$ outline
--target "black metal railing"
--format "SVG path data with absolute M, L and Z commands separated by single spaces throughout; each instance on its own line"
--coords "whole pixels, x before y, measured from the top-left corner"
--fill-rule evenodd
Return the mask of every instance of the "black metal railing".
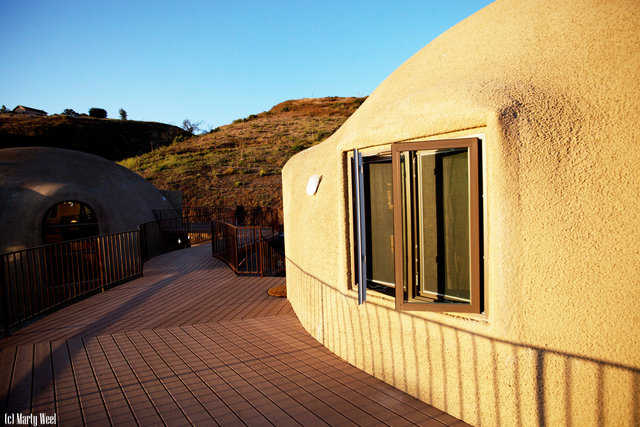
M 184 212 L 191 215 L 180 215 L 178 211 L 158 213 L 154 212 L 159 219 L 142 224 L 135 230 L 49 244 L 0 255 L 0 321 L 6 334 L 35 318 L 81 298 L 143 275 L 143 263 L 153 257 L 197 243 L 213 239 L 214 253 L 227 262 L 237 274 L 280 275 L 284 273 L 284 256 L 282 226 L 234 226 L 217 220 L 212 223 L 212 217 L 226 219 L 243 220 L 236 209 L 222 208 L 190 208 Z M 267 216 L 253 216 L 259 219 L 278 218 L 277 210 Z M 232 228 L 214 227 L 213 223 L 226 225 Z
M 212 247 L 212 255 L 228 264 L 231 269 L 237 274 L 268 276 L 279 276 L 285 274 L 284 241 L 280 226 L 237 226 L 220 221 L 212 221 L 211 225 Z
M 80 298 L 141 276 L 143 272 L 143 265 L 141 249 L 141 232 L 136 230 L 50 244 L 0 255 L 0 291 L 2 296 L 1 317 L 5 333 L 36 317 Z

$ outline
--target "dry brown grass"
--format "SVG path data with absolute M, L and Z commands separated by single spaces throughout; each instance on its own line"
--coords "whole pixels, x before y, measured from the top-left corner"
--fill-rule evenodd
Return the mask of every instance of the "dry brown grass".
M 159 188 L 182 190 L 186 204 L 209 205 L 222 204 L 232 206 L 237 204 L 281 207 L 281 168 L 292 155 L 326 139 L 358 108 L 365 98 L 349 98 L 329 97 L 286 101 L 275 106 L 269 111 L 239 119 L 214 131 L 163 147 L 142 155 L 123 160 L 120 164 L 140 174 Z

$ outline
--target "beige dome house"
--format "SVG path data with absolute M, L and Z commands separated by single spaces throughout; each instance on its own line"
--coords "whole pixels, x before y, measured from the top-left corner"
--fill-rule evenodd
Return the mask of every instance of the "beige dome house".
M 640 3 L 636 1 L 543 1 L 499 0 L 445 32 L 392 73 L 334 135 L 324 142 L 293 157 L 284 167 L 283 180 L 288 298 L 305 328 L 323 345 L 352 364 L 410 394 L 469 423 L 479 425 L 640 425 L 640 139 L 637 127 L 640 120 Z M 390 405 L 383 395 L 370 397 L 373 404 Z M 411 408 L 394 403 L 394 409 L 410 412 Z

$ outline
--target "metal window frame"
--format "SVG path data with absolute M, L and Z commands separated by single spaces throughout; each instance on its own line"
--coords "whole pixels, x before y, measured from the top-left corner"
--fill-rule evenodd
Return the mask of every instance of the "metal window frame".
M 356 212 L 356 238 L 357 242 L 356 267 L 358 270 L 358 279 L 357 283 L 358 291 L 358 304 L 361 305 L 366 301 L 366 285 L 367 281 L 366 274 L 367 269 L 366 248 L 366 230 L 364 218 L 364 180 L 362 156 L 359 150 L 354 149 L 354 185 L 355 189 L 354 194 Z
M 480 158 L 480 146 L 481 142 L 479 138 L 452 139 L 398 143 L 391 146 L 392 158 L 393 191 L 394 209 L 394 243 L 395 251 L 394 258 L 396 287 L 395 306 L 397 310 L 447 312 L 480 313 L 483 306 L 481 287 L 481 224 L 481 196 L 479 168 Z M 414 275 L 409 274 L 405 285 L 405 260 L 410 259 L 412 249 L 406 249 L 403 245 L 403 219 L 407 212 L 402 193 L 402 184 L 401 155 L 405 152 L 444 149 L 449 148 L 467 148 L 469 153 L 469 217 L 470 227 L 469 234 L 470 286 L 471 304 L 443 303 L 432 303 L 415 299 L 412 294 Z M 411 199 L 410 193 L 405 199 Z M 405 287 L 408 294 L 405 299 Z

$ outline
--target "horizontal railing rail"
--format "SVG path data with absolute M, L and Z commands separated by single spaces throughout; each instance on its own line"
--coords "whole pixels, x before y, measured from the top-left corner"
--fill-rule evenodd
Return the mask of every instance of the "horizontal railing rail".
M 220 221 L 211 221 L 212 256 L 220 259 L 229 265 L 236 274 L 268 276 L 276 276 L 285 275 L 284 242 L 281 226 L 237 226 Z
M 143 272 L 143 264 L 141 250 L 141 231 L 135 230 L 45 245 L 0 255 L 0 291 L 2 296 L 1 315 L 5 334 L 34 318 L 80 298 L 141 276 Z

